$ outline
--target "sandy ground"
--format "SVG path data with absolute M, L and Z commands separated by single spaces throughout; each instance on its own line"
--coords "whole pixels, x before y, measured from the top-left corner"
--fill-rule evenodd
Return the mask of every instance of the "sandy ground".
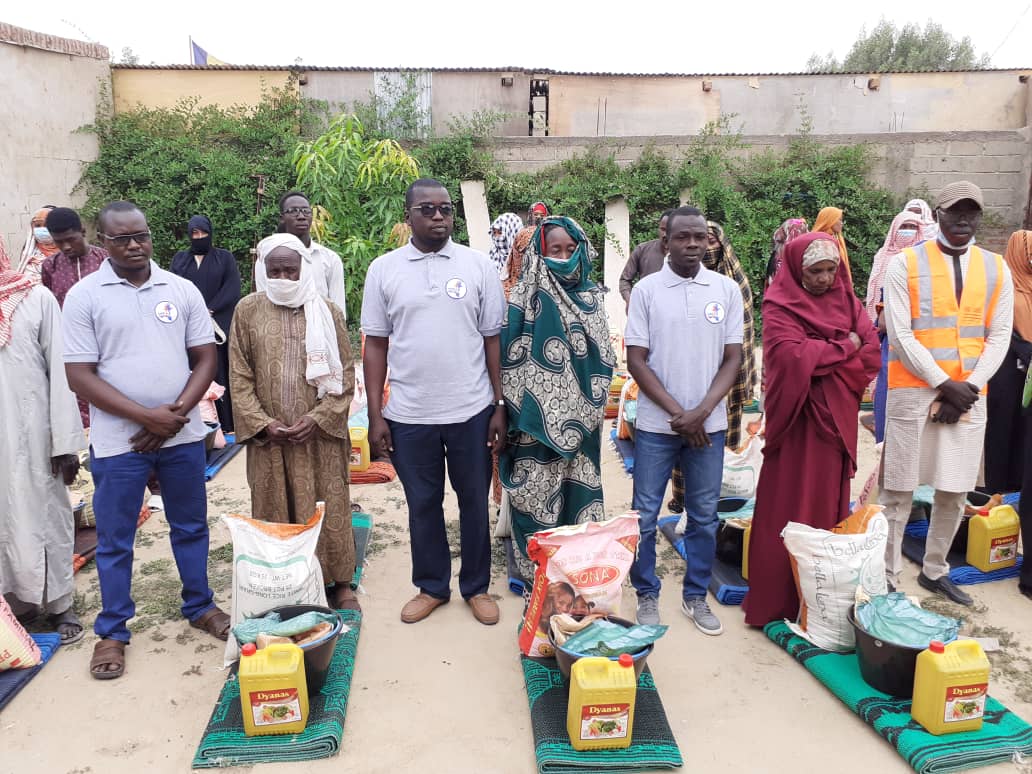
M 518 664 L 515 634 L 522 601 L 506 589 L 500 555 L 492 588 L 503 610 L 500 626 L 481 626 L 458 596 L 419 625 L 403 625 L 398 611 L 412 594 L 404 499 L 398 482 L 387 485 L 353 487 L 353 498 L 378 521 L 361 599 L 365 614 L 342 751 L 337 759 L 257 768 L 266 772 L 532 772 L 536 771 L 527 701 Z M 139 608 L 125 677 L 111 682 L 91 680 L 86 670 L 95 638 L 90 633 L 81 644 L 64 649 L 0 716 L 0 771 L 63 773 L 186 772 L 223 680 L 222 645 L 177 619 L 177 591 L 164 518 L 159 515 L 144 525 L 138 542 L 136 591 Z M 722 637 L 706 637 L 679 613 L 680 561 L 665 545 L 660 562 L 667 571 L 660 612 L 671 628 L 649 660 L 688 769 L 705 772 L 819 772 L 833 768 L 842 774 L 910 771 L 895 750 L 845 708 L 835 697 L 758 631 L 745 627 L 739 608 L 714 605 L 726 628 Z M 969 587 L 978 604 L 967 625 L 1000 636 L 1009 644 L 994 658 L 992 692 L 1024 718 L 1032 718 L 1032 620 L 1030 604 L 1010 581 Z M 249 508 L 241 454 L 209 485 L 213 582 L 224 605 L 229 574 L 228 534 L 217 516 Z M 608 512 L 618 514 L 630 505 L 631 484 L 613 450 L 606 448 L 603 461 Z M 99 604 L 96 571 L 90 565 L 77 577 L 79 609 L 91 620 Z M 862 432 L 862 476 L 870 469 L 873 456 L 869 434 Z M 917 566 L 912 566 L 904 590 L 927 599 L 916 583 Z M 445 500 L 448 519 L 456 520 L 455 498 L 449 491 Z M 633 593 L 626 590 L 625 611 L 634 610 Z M 1017 771 L 1020 767 L 1006 763 L 994 771 Z

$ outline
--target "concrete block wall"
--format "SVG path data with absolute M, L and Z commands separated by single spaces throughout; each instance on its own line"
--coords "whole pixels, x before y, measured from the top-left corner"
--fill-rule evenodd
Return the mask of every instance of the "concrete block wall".
M 833 146 L 865 143 L 874 154 L 870 181 L 901 195 L 913 190 L 926 189 L 933 194 L 948 183 L 960 179 L 968 179 L 980 186 L 985 194 L 987 210 L 993 213 L 1003 229 L 1020 228 L 1028 207 L 1030 160 L 1032 156 L 1032 137 L 1028 128 L 1014 130 L 942 133 L 896 133 L 814 136 L 819 142 Z M 683 158 L 693 138 L 689 136 L 590 138 L 541 137 L 533 138 L 500 138 L 493 141 L 493 155 L 511 172 L 534 172 L 595 148 L 614 156 L 618 164 L 627 165 L 637 159 L 647 146 L 672 159 Z M 785 147 L 790 137 L 782 135 L 745 136 L 745 155 Z
M 41 34 L 0 23 L 0 125 L 3 129 L 3 140 L 0 145 L 0 231 L 12 259 L 16 261 L 23 245 L 32 214 L 45 204 L 76 206 L 82 203 L 81 196 L 73 193 L 84 163 L 96 158 L 98 149 L 95 136 L 79 130 L 95 121 L 100 92 L 105 83 L 110 92 L 110 68 L 107 49 L 99 45 Z

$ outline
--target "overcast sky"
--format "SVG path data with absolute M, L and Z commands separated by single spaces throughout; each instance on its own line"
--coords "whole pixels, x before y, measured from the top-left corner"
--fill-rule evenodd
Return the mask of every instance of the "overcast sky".
M 49 0 L 45 3 L 5 4 L 0 20 L 43 32 L 98 42 L 108 47 L 117 61 L 124 46 L 133 49 L 142 64 L 187 64 L 189 37 L 227 63 L 289 65 L 299 59 L 306 65 L 377 67 L 517 67 L 580 71 L 712 73 L 801 71 L 811 53 L 832 51 L 842 59 L 863 26 L 872 27 L 883 16 L 896 23 L 924 23 L 932 16 L 956 37 L 970 35 L 978 53 L 993 54 L 992 67 L 1032 69 L 1032 0 L 981 0 L 976 3 L 902 3 L 897 0 L 868 0 L 864 2 L 733 0 L 708 4 L 646 0 L 627 2 L 543 0 L 505 4 L 486 0 L 346 0 L 332 3 L 255 0 L 181 0 L 165 3 L 115 3 L 108 0 Z

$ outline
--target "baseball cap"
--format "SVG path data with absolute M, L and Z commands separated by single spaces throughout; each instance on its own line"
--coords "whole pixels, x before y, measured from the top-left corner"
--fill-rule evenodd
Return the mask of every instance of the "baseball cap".
M 941 190 L 936 201 L 936 209 L 947 209 L 965 199 L 969 199 L 975 202 L 980 209 L 984 208 L 983 196 L 980 187 L 969 181 L 957 181 L 946 186 Z

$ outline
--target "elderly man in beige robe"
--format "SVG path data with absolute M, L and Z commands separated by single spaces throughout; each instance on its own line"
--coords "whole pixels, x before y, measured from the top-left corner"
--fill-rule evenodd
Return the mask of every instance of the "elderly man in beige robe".
M 87 447 L 76 399 L 67 384 L 64 365 L 60 306 L 54 296 L 32 276 L 11 271 L 9 259 L 0 240 L 0 427 L 4 428 L 0 436 L 0 590 L 22 620 L 29 621 L 44 611 L 66 645 L 82 639 L 84 631 L 72 608 L 74 592 L 73 567 L 74 518 L 65 486 L 73 482 L 79 467 L 78 452 Z
M 266 279 L 262 291 L 246 297 L 237 306 L 230 329 L 230 380 L 237 442 L 247 444 L 247 476 L 252 498 L 252 517 L 270 522 L 305 523 L 315 511 L 317 500 L 326 504 L 317 550 L 329 601 L 336 609 L 360 609 L 351 584 L 355 569 L 355 547 L 352 529 L 348 469 L 351 448 L 348 424 L 349 407 L 354 387 L 354 366 L 342 309 L 318 294 L 310 264 L 303 257 L 307 248 L 292 234 L 276 234 L 261 241 L 257 250 Z
M 898 584 L 901 570 L 901 546 L 912 503 L 913 490 L 920 484 L 933 485 L 935 492 L 922 570 L 918 576 L 920 586 L 966 606 L 973 600 L 950 580 L 947 556 L 961 520 L 967 492 L 976 486 L 981 464 L 986 422 L 986 385 L 1004 359 L 1010 342 L 1013 311 L 1013 287 L 1009 271 L 1000 256 L 973 245 L 982 214 L 982 191 L 967 180 L 946 185 L 936 201 L 936 216 L 941 231 L 936 239 L 905 250 L 889 267 L 885 283 L 885 311 L 890 350 L 881 503 L 891 526 L 885 561 L 891 586 Z

